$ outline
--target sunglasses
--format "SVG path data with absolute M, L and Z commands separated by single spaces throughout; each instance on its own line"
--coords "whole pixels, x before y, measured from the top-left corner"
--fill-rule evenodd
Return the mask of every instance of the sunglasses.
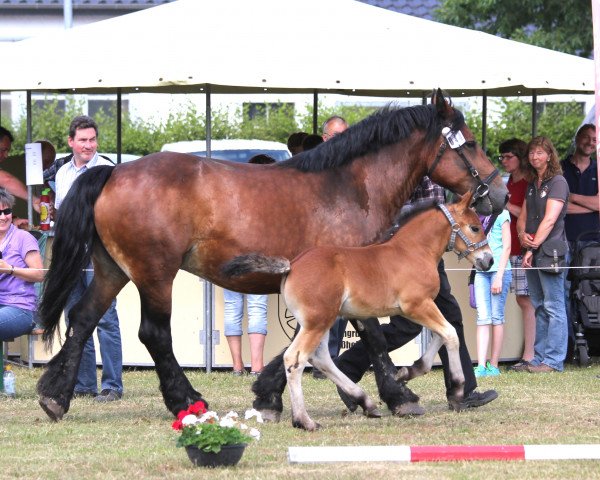
M 7 208 L 3 209 L 0 209 L 0 214 L 8 215 L 12 214 L 12 208 Z

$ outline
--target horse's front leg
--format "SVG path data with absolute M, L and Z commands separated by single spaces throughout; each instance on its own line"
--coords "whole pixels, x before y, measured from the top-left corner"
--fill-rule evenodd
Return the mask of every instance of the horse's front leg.
M 431 299 L 423 302 L 411 312 L 405 312 L 417 323 L 430 329 L 433 334 L 432 340 L 422 357 L 409 367 L 402 367 L 398 372 L 397 376 L 398 380 L 407 381 L 418 376 L 426 374 L 431 370 L 434 358 L 441 346 L 445 345 L 448 352 L 451 387 L 447 394 L 448 400 L 454 410 L 459 411 L 464 395 L 464 387 L 465 381 L 459 353 L 459 340 L 455 329 L 444 317 L 436 305 Z
M 171 301 L 170 294 L 172 289 L 168 286 L 163 286 L 160 290 L 162 296 L 157 294 L 155 289 L 152 295 L 148 294 L 145 289 L 139 287 L 141 302 L 141 322 L 138 336 L 140 340 L 146 347 L 154 362 L 165 404 L 171 413 L 175 415 L 200 399 L 208 406 L 208 404 L 197 391 L 193 388 L 176 359 L 173 350 L 170 322 L 171 316 Z M 152 288 L 157 288 L 155 283 Z
M 418 404 L 419 398 L 408 388 L 405 383 L 396 379 L 397 370 L 388 353 L 388 345 L 381 329 L 377 317 L 361 320 L 349 319 L 358 333 L 368 352 L 374 371 L 380 397 L 386 404 L 392 413 L 399 416 L 412 415 L 423 415 L 424 409 Z

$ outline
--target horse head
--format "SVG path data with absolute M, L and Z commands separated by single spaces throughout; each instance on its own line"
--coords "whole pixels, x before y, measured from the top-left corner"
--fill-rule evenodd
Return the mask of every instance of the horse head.
M 493 264 L 493 256 L 487 241 L 486 234 L 477 214 L 470 206 L 472 202 L 473 193 L 469 192 L 462 196 L 459 202 L 451 205 L 439 205 L 440 209 L 443 211 L 451 225 L 452 229 L 448 250 L 452 250 L 458 255 L 459 259 L 466 258 L 479 270 L 488 271 Z
M 444 184 L 453 191 L 463 194 L 469 190 L 473 192 L 472 199 L 472 205 L 481 215 L 499 214 L 503 209 L 508 199 L 508 192 L 497 169 L 490 161 L 483 150 L 474 139 L 474 135 L 465 123 L 463 115 L 453 107 L 439 88 L 432 97 L 432 103 L 436 107 L 439 124 L 439 147 L 437 155 L 429 167 L 428 175 L 434 182 Z M 460 177 L 451 173 L 457 166 L 469 170 L 469 175 Z

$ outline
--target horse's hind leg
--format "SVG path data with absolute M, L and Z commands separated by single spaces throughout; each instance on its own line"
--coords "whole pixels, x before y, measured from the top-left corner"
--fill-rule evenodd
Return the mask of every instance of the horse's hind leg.
M 341 389 L 352 401 L 356 405 L 361 406 L 365 415 L 371 418 L 380 418 L 381 414 L 377 408 L 376 404 L 370 399 L 364 390 L 351 380 L 342 372 L 340 371 L 331 358 L 325 340 L 322 340 L 320 345 L 315 352 L 308 360 L 321 371 Z
M 128 280 L 121 270 L 111 261 L 96 264 L 94 279 L 79 301 L 70 309 L 65 341 L 61 349 L 47 365 L 44 373 L 38 382 L 37 389 L 40 396 L 39 403 L 50 418 L 56 421 L 60 420 L 69 408 L 85 343 L 92 334 L 104 312 L 108 309 L 112 301 Z M 77 295 L 75 290 L 71 295 Z
M 200 399 L 209 406 L 199 393 L 193 388 L 176 359 L 173 350 L 170 324 L 171 320 L 172 286 L 173 279 L 157 281 L 154 277 L 151 284 L 138 285 L 141 302 L 141 322 L 138 336 L 140 340 L 146 347 L 154 362 L 165 404 L 171 413 L 175 415 Z
M 317 344 L 317 349 L 326 349 L 326 345 L 324 342 L 318 343 L 324 332 L 317 332 L 315 331 L 307 332 L 302 327 L 300 331 L 286 351 L 283 358 L 287 380 L 289 385 L 290 393 L 292 416 L 292 426 L 309 431 L 317 430 L 321 426 L 311 419 L 306 409 L 302 389 L 302 375 L 309 358 L 309 354 L 315 349 L 315 344 Z
M 360 320 L 349 319 L 358 333 L 369 355 L 374 371 L 380 397 L 386 404 L 392 413 L 399 416 L 424 414 L 424 410 L 418 403 L 419 397 L 408 388 L 404 382 L 396 380 L 397 368 L 393 363 L 388 353 L 388 345 L 376 317 Z

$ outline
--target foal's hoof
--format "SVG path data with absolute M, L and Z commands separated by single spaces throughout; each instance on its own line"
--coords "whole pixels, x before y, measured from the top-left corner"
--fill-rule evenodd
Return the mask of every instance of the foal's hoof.
M 275 410 L 267 409 L 262 409 L 264 410 L 260 410 L 261 415 L 264 422 L 268 422 L 277 423 L 280 421 L 281 414 L 282 413 Z
M 62 419 L 65 412 L 64 408 L 57 403 L 54 399 L 47 397 L 42 397 L 39 399 L 39 403 L 42 408 L 49 417 L 52 420 L 56 422 Z
M 365 410 L 364 413 L 367 418 L 381 418 L 382 416 L 382 414 L 379 409 L 375 408 L 373 408 L 369 410 Z
M 417 403 L 413 402 L 409 402 L 396 406 L 393 410 L 393 415 L 401 417 L 408 416 L 419 416 L 425 414 L 425 409 Z
M 310 431 L 310 432 L 318 430 L 322 428 L 321 424 L 318 423 L 311 420 L 311 421 L 307 423 L 303 423 L 299 421 L 295 421 L 293 420 L 291 425 L 295 428 L 301 429 L 306 431 Z

